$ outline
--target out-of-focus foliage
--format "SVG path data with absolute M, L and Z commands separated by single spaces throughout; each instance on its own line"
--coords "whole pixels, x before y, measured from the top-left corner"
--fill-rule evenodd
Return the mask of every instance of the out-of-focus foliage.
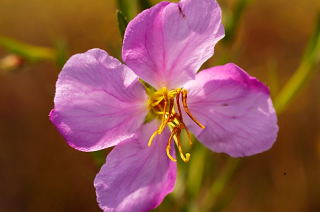
M 120 34 L 122 38 L 123 39 L 126 27 L 128 25 L 128 21 L 126 16 L 119 10 L 117 10 L 117 14 L 118 26 Z
M 16 60 L 23 61 L 30 63 L 34 63 L 48 60 L 49 61 L 54 61 L 58 67 L 62 67 L 66 60 L 68 53 L 67 47 L 65 42 L 61 41 L 57 41 L 55 47 L 53 48 L 38 46 L 33 45 L 21 42 L 11 38 L 0 36 L 0 46 L 15 56 Z M 7 58 L 7 61 L 2 61 L 2 68 L 7 69 L 4 63 L 13 62 L 13 57 L 9 57 L 11 58 Z M 12 59 L 9 62 L 8 59 Z
M 144 10 L 150 8 L 152 5 L 149 0 L 138 0 L 139 9 L 142 10 Z
M 316 146 L 309 140 L 317 138 L 320 144 L 320 133 L 313 129 L 319 129 L 318 109 L 320 96 L 310 96 L 303 92 L 305 87 L 312 86 L 312 79 L 319 73 L 320 50 L 320 14 L 313 33 L 303 24 L 297 22 L 292 28 L 274 22 L 280 17 L 286 20 L 295 17 L 290 8 L 292 3 L 286 0 L 276 1 L 233 0 L 222 2 L 226 34 L 224 41 L 217 45 L 216 62 L 208 61 L 208 66 L 232 59 L 241 64 L 247 64 L 246 70 L 250 73 L 253 69 L 270 86 L 280 121 L 280 133 L 276 148 L 265 154 L 246 159 L 235 159 L 212 153 L 196 142 L 191 150 L 191 161 L 187 164 L 179 164 L 179 174 L 175 190 L 156 211 L 220 211 L 224 209 L 231 211 L 237 210 L 254 211 L 268 210 L 276 208 L 280 211 L 316 211 L 320 209 L 319 203 L 313 199 L 320 190 L 319 179 L 320 173 L 310 161 L 318 165 L 320 157 L 320 145 Z M 40 165 L 41 171 L 28 169 L 23 180 L 15 176 L 22 175 L 18 170 L 14 176 L 8 177 L 0 181 L 19 186 L 4 187 L 5 194 L 13 198 L 1 207 L 27 209 L 34 211 L 30 205 L 35 204 L 37 209 L 52 209 L 42 202 L 54 203 L 63 196 L 62 204 L 53 207 L 65 211 L 84 210 L 81 206 L 88 198 L 91 205 L 88 210 L 97 210 L 92 181 L 97 170 L 105 161 L 106 151 L 101 151 L 90 154 L 78 153 L 67 148 L 47 120 L 46 115 L 52 105 L 53 88 L 56 74 L 49 73 L 50 68 L 47 62 L 41 70 L 41 73 L 48 71 L 46 75 L 51 76 L 50 93 L 44 98 L 32 97 L 32 92 L 25 98 L 11 90 L 19 89 L 21 85 L 12 80 L 15 84 L 11 87 L 5 80 L 15 76 L 11 72 L 25 66 L 29 66 L 28 73 L 33 76 L 38 66 L 42 67 L 45 60 L 61 68 L 70 55 L 67 46 L 72 45 L 72 53 L 85 51 L 89 47 L 97 47 L 89 43 L 97 38 L 89 37 L 95 34 L 87 24 L 77 24 L 78 28 L 84 27 L 81 34 L 73 34 L 75 20 L 70 21 L 67 17 L 82 17 L 82 21 L 87 19 L 85 12 L 79 10 L 76 15 L 69 12 L 61 24 L 66 27 L 59 32 L 70 36 L 65 42 L 55 38 L 56 42 L 50 48 L 39 45 L 35 42 L 31 44 L 8 37 L 0 36 L 0 49 L 4 52 L 0 59 L 0 67 L 6 75 L 0 75 L 4 99 L 0 106 L 0 115 L 4 121 L 0 123 L 0 140 L 6 140 L 3 146 L 9 145 L 8 154 L 0 158 L 0 168 L 4 160 L 12 161 L 19 167 L 22 160 L 17 160 L 21 154 L 27 154 L 26 160 L 34 158 L 36 165 L 40 159 L 45 162 Z M 108 13 L 103 14 L 115 25 L 117 24 L 122 38 L 128 23 L 137 13 L 155 4 L 159 0 L 116 0 L 104 3 L 112 6 Z M 296 42 L 302 48 L 308 37 L 311 37 L 300 60 L 298 55 L 302 53 L 301 49 L 287 44 L 283 63 L 279 58 L 280 44 L 285 45 L 287 40 L 293 41 L 295 28 L 306 27 L 305 33 L 300 33 L 304 39 Z M 104 25 L 107 30 L 103 31 L 105 36 L 111 36 L 105 41 L 101 35 L 98 40 L 103 40 L 107 45 L 100 44 L 99 48 L 106 48 L 111 55 L 121 49 L 119 35 L 113 34 L 112 27 Z M 299 98 L 299 93 L 303 95 L 302 99 L 311 104 L 307 108 L 314 111 L 301 111 L 301 107 L 294 107 L 294 98 Z M 258 18 L 265 21 L 267 16 L 268 22 L 260 22 L 253 26 L 240 25 L 244 19 L 251 21 Z M 310 126 L 299 125 L 299 131 L 292 124 L 289 128 L 291 120 L 299 119 Z M 17 152 L 12 151 L 26 143 L 34 147 L 27 150 L 23 149 Z M 37 188 L 37 182 L 33 182 L 34 178 L 40 181 L 37 176 L 44 176 L 46 180 Z M 77 193 L 85 198 L 80 202 L 72 198 L 72 194 Z M 285 5 L 289 12 L 282 10 L 276 17 L 278 5 Z M 40 116 L 35 114 L 38 110 L 37 105 L 46 104 Z M 303 2 L 297 0 L 294 2 L 305 5 L 314 4 L 318 1 Z M 259 49 L 249 43 L 261 44 L 265 42 L 266 47 Z M 17 170 L 10 165 L 4 166 L 3 170 Z M 248 11 L 249 5 L 262 12 Z M 39 198 L 37 189 L 46 191 Z M 55 148 L 47 150 L 46 143 L 50 144 Z M 285 200 L 293 193 L 296 199 Z M 34 84 L 46 85 L 41 79 Z M 96 7 L 88 14 L 95 16 Z M 300 136 L 298 142 L 294 143 L 295 135 Z M 304 15 L 310 11 L 301 7 Z M 84 34 L 87 44 L 80 39 Z M 19 137 L 19 134 L 30 136 L 30 138 Z M 53 159 L 56 152 L 62 156 Z M 59 170 L 53 174 L 49 170 L 52 169 Z M 306 205 L 297 207 L 299 201 Z M 30 5 L 36 5 L 36 1 L 30 1 Z M 99 25 L 98 21 L 93 18 L 93 23 Z M 319 93 L 319 87 L 313 85 L 318 91 L 312 94 Z M 23 101 L 20 108 L 16 102 Z M 291 62 L 294 58 L 294 65 L 284 63 Z M 76 178 L 88 180 L 78 182 Z M 296 17 L 304 17 L 297 12 Z M 303 121 L 307 117 L 315 119 Z M 236 205 L 229 204 L 234 199 Z M 3 0 L 7 5 L 11 1 Z M 19 81 L 25 84 L 25 78 Z M 15 113 L 9 112 L 13 107 Z M 295 170 L 289 173 L 286 169 Z M 59 174 L 63 175 L 58 182 Z M 74 203 L 79 206 L 68 206 Z M 99 4 L 94 1 L 89 4 Z M 72 10 L 73 4 L 67 11 Z M 277 38 L 279 43 L 274 43 Z M 92 155 L 91 159 L 86 155 Z M 47 195 L 51 190 L 55 191 Z M 62 4 L 68 3 L 58 1 Z M 41 155 L 42 151 L 47 153 Z M 86 49 L 81 49 L 84 45 Z
M 320 12 L 317 19 L 316 26 L 314 32 L 309 42 L 302 58 L 299 66 L 295 73 L 284 87 L 275 100 L 275 106 L 278 112 L 283 112 L 289 103 L 301 89 L 308 81 L 312 76 L 315 71 L 319 71 L 319 67 L 315 67 L 320 63 Z
M 45 47 L 41 47 L 28 44 L 15 40 L 11 38 L 0 36 L 0 46 L 4 48 L 8 51 L 14 54 L 18 55 L 23 58 L 30 62 L 36 62 L 46 60 L 54 60 L 55 56 L 55 52 L 53 49 Z
M 229 14 L 225 15 L 224 14 L 225 22 L 225 37 L 223 41 L 227 43 L 233 42 L 232 41 L 236 35 L 236 32 L 239 27 L 239 25 L 242 15 L 243 15 L 246 8 L 249 4 L 253 2 L 253 0 L 237 0 L 233 9 Z

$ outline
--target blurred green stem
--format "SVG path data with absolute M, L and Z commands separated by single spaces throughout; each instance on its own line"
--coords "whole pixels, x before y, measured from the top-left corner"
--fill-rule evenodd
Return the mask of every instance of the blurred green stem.
M 142 10 L 144 10 L 150 8 L 152 5 L 149 0 L 138 0 L 139 9 Z
M 57 68 L 62 68 L 65 63 L 66 62 L 69 55 L 68 47 L 66 42 L 62 39 L 60 39 L 55 42 L 55 49 L 56 57 L 55 56 L 56 65 L 59 67 Z
M 267 66 L 268 74 L 269 84 L 271 95 L 272 96 L 276 95 L 278 93 L 279 89 L 279 83 L 278 70 L 278 66 L 277 61 L 273 58 L 268 62 Z
M 106 156 L 106 152 L 105 150 L 101 150 L 99 151 L 91 152 L 92 157 L 95 163 L 98 167 L 100 167 L 104 164 Z
M 225 38 L 222 40 L 226 43 L 231 43 L 233 40 L 236 34 L 241 18 L 244 13 L 245 10 L 252 1 L 253 3 L 253 0 L 240 0 L 236 1 L 234 8 L 231 15 L 224 17 L 226 18 L 225 25 Z
M 117 10 L 116 14 L 117 13 L 118 26 L 120 34 L 123 40 L 124 37 L 124 34 L 127 26 L 128 24 L 128 20 L 126 16 L 125 16 L 121 10 Z
M 204 211 L 209 211 L 213 207 L 221 193 L 222 193 L 226 185 L 227 185 L 234 175 L 239 166 L 241 159 L 239 158 L 228 158 L 227 162 L 224 168 L 214 182 L 209 188 L 208 194 L 205 197 L 203 202 L 204 204 Z
M 0 47 L 2 47 L 8 51 L 9 52 L 17 55 L 20 56 L 25 59 L 29 62 L 35 62 L 45 60 L 55 60 L 56 55 L 55 50 L 47 47 L 43 47 L 35 46 L 18 41 L 8 37 L 0 36 Z
M 312 37 L 311 38 L 306 49 L 300 64 L 296 71 L 283 88 L 275 99 L 275 107 L 278 113 L 282 113 L 286 108 L 290 102 L 297 94 L 311 77 L 314 72 L 317 71 L 316 65 L 320 63 L 320 14 L 319 12 L 317 19 L 316 27 Z
M 4 48 L 6 50 L 14 55 L 18 56 L 23 60 L 30 63 L 34 63 L 47 60 L 50 61 L 54 61 L 59 68 L 61 68 L 64 64 L 66 60 L 68 54 L 67 47 L 66 43 L 62 40 L 57 40 L 54 47 L 53 48 L 37 46 L 28 44 L 14 39 L 2 36 L 0 36 L 0 47 Z
M 297 94 L 311 77 L 315 70 L 315 66 L 320 62 L 320 13 L 318 16 L 315 30 L 310 40 L 303 56 L 300 64 L 297 70 L 277 96 L 275 99 L 275 108 L 280 115 L 287 107 L 290 102 Z M 209 192 L 204 201 L 204 205 L 205 209 L 209 210 L 213 205 L 219 196 L 223 191 L 225 187 L 229 182 L 237 169 L 240 159 L 229 158 L 227 164 L 224 169 L 218 177 L 211 186 Z
M 130 20 L 136 15 L 137 9 L 137 0 L 116 0 L 118 10 L 120 10 L 123 14 L 123 16 Z
M 187 189 L 191 197 L 195 196 L 199 191 L 201 186 L 203 174 L 204 166 L 204 162 L 207 154 L 207 150 L 201 145 L 196 145 L 198 146 L 195 146 L 193 151 L 192 154 L 192 160 L 190 160 L 189 167 L 187 183 Z

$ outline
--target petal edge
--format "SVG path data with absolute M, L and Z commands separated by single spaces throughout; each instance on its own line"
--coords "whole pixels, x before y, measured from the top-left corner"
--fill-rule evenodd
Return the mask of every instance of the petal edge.
M 137 76 L 129 69 L 114 58 L 108 55 L 105 51 L 98 49 L 92 49 L 85 53 L 73 55 L 67 62 L 59 75 L 56 86 L 56 92 L 54 100 L 55 106 L 49 115 L 50 120 L 57 128 L 67 141 L 70 146 L 81 151 L 94 151 L 106 148 L 115 145 L 125 139 L 132 136 L 135 131 L 142 124 L 147 111 L 145 105 L 146 97 L 143 87 L 138 81 Z
M 277 118 L 269 93 L 269 89 L 255 78 L 250 76 L 239 67 L 231 63 L 223 66 L 219 66 L 209 69 L 203 71 L 198 74 L 195 80 L 186 84 L 186 88 L 190 91 L 189 100 L 189 105 L 191 112 L 207 127 L 203 130 L 195 128 L 191 122 L 188 124 L 193 132 L 196 134 L 201 142 L 210 149 L 215 152 L 222 152 L 234 157 L 241 157 L 256 154 L 267 150 L 271 148 L 276 139 L 278 131 Z

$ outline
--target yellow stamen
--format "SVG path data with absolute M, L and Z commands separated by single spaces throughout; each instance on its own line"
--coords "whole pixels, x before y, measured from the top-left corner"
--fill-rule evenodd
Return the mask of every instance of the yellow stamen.
M 171 146 L 171 142 L 173 137 L 174 137 L 176 129 L 174 129 L 171 134 L 169 138 L 168 143 L 166 147 L 166 153 L 170 160 L 173 160 L 171 161 L 176 162 L 176 159 L 172 157 L 171 152 L 170 154 Z
M 168 101 L 167 89 L 165 88 L 163 88 L 163 97 L 164 101 L 163 114 L 161 124 L 158 130 L 159 133 L 157 134 L 161 134 L 162 130 L 160 130 L 164 128 L 163 124 L 164 126 L 165 120 L 166 112 Z
M 195 119 L 189 110 L 188 106 L 187 105 L 187 90 L 183 89 L 182 92 L 182 101 L 184 109 L 188 116 L 200 127 L 204 129 L 206 127 L 200 123 L 197 119 Z
M 163 123 L 159 134 L 161 134 L 165 127 L 168 123 L 172 115 L 173 111 L 174 102 L 169 100 L 168 99 L 169 103 L 169 109 L 167 117 Z
M 180 137 L 181 130 L 178 130 L 175 137 L 176 139 L 175 138 L 176 144 L 177 145 L 180 155 L 181 159 L 185 162 L 188 162 L 190 159 L 190 155 L 191 157 L 190 153 L 186 153 L 186 155 L 184 155 L 181 144 Z
M 152 144 L 152 142 L 157 134 L 158 134 L 158 130 L 154 132 L 149 139 L 148 144 L 149 148 Z
M 158 105 L 162 100 L 163 102 L 163 98 L 159 98 L 156 102 L 152 103 L 151 106 L 155 106 Z
M 204 129 L 204 127 L 198 120 L 194 118 L 189 109 L 187 105 L 187 90 L 179 88 L 173 90 L 169 90 L 165 87 L 161 88 L 161 89 L 150 94 L 149 103 L 149 107 L 152 113 L 161 119 L 160 127 L 153 133 L 149 139 L 148 146 L 151 146 L 153 141 L 156 136 L 162 133 L 166 126 L 168 126 L 171 132 L 166 148 L 166 153 L 169 159 L 175 162 L 177 161 L 171 154 L 171 149 L 172 139 L 174 139 L 177 149 L 181 158 L 184 162 L 188 162 L 190 159 L 190 153 L 184 154 L 182 148 L 181 141 L 180 139 L 182 130 L 185 130 L 189 141 L 189 144 L 192 145 L 192 140 L 191 135 L 184 122 L 180 104 L 180 94 L 182 97 L 182 101 L 183 107 L 188 116 L 199 126 Z M 178 112 L 175 111 L 177 108 Z
M 182 123 L 184 123 L 183 120 L 183 118 L 180 105 L 180 99 L 181 89 L 178 90 L 177 88 L 177 92 L 176 101 L 178 110 L 180 118 Z M 187 134 L 190 146 L 191 144 L 192 146 L 192 139 L 189 131 L 184 124 L 184 128 Z

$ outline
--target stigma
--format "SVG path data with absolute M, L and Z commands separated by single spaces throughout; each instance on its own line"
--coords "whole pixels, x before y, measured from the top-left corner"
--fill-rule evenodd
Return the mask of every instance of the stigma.
M 191 135 L 184 122 L 182 112 L 182 108 L 188 116 L 201 128 L 205 128 L 191 113 L 188 107 L 187 102 L 187 90 L 180 88 L 169 90 L 165 87 L 162 88 L 149 94 L 148 106 L 151 113 L 161 120 L 159 128 L 151 135 L 147 146 L 151 146 L 153 141 L 156 136 L 161 134 L 167 126 L 171 132 L 171 134 L 168 140 L 166 148 L 166 153 L 170 160 L 176 162 L 176 160 L 171 154 L 171 147 L 172 142 L 174 142 L 179 152 L 181 158 L 184 162 L 188 162 L 190 159 L 190 153 L 184 154 L 182 148 L 181 139 L 181 135 L 182 131 L 185 131 L 190 145 L 192 145 L 192 139 Z

